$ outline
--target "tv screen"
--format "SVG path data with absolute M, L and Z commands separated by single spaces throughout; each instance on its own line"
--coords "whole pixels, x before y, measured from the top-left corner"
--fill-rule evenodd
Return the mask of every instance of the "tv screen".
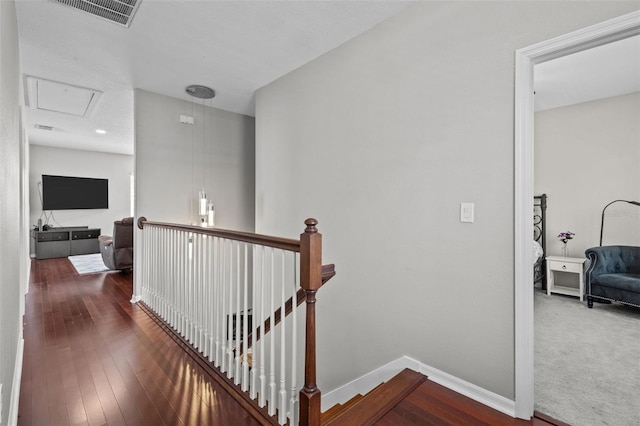
M 43 195 L 43 210 L 93 209 L 108 209 L 108 179 L 103 179 L 59 176 L 47 175 L 42 175 Z

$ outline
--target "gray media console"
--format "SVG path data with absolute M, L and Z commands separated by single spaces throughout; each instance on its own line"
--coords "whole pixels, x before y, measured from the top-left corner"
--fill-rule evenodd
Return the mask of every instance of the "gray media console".
M 43 259 L 65 257 L 84 254 L 99 253 L 99 246 L 98 237 L 102 230 L 98 228 L 88 228 L 88 226 L 83 227 L 53 228 L 46 231 L 35 231 L 35 250 L 37 259 Z

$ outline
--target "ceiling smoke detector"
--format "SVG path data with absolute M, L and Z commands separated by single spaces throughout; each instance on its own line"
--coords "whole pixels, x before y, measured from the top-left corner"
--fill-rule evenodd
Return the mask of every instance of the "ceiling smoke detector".
M 51 1 L 74 8 L 125 27 L 129 27 L 141 0 L 51 0 Z

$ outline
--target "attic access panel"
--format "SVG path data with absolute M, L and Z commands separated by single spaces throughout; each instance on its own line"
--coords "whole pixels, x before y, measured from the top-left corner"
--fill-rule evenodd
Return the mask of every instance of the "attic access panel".
M 129 27 L 141 0 L 51 0 L 51 1 L 77 9 L 84 12 L 120 25 L 125 27 Z
M 85 117 L 89 116 L 93 110 L 102 92 L 97 90 L 44 79 L 32 76 L 26 76 L 26 105 L 32 108 L 42 110 L 62 113 Z

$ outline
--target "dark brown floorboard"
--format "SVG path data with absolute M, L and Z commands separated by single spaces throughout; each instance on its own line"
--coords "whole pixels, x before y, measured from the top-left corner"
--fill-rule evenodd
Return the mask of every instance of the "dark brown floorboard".
M 480 426 L 484 425 L 495 426 L 530 425 L 543 426 L 556 425 L 550 417 L 545 420 L 535 417 L 529 421 L 513 418 L 477 402 L 431 381 L 428 380 L 424 382 L 376 423 L 377 426 L 423 426 L 427 425 L 444 426 Z
M 132 292 L 132 274 L 113 272 L 79 275 L 66 258 L 32 261 L 31 280 L 25 308 L 24 327 L 25 347 L 19 409 L 19 425 L 47 426 L 53 425 L 259 425 L 238 404 L 139 307 L 129 302 Z

